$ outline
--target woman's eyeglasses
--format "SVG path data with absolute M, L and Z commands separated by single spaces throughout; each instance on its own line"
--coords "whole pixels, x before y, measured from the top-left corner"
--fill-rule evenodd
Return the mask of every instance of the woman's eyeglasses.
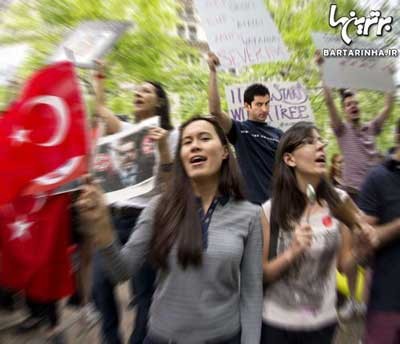
M 318 143 L 323 145 L 324 147 L 327 146 L 328 142 L 327 140 L 320 137 L 305 137 L 301 142 L 301 144 L 306 145 L 317 145 Z

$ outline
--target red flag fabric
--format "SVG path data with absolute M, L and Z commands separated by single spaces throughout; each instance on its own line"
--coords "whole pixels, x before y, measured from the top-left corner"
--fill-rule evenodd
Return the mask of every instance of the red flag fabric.
M 0 250 L 1 254 L 0 265 L 0 285 L 13 290 L 23 290 L 31 299 L 44 302 L 58 300 L 73 293 L 74 287 L 74 281 L 69 253 L 71 224 L 69 207 L 71 203 L 70 193 L 54 196 L 45 197 L 27 196 L 21 197 L 10 203 L 0 208 L 1 239 Z
M 61 62 L 44 68 L 36 73 L 26 84 L 21 95 L 6 112 L 0 120 L 0 182 L 0 189 L 5 191 L 0 194 L 0 205 L 9 202 L 19 194 L 34 194 L 54 189 L 63 184 L 74 179 L 88 170 L 88 162 L 86 158 L 90 147 L 84 105 L 73 66 L 70 62 Z

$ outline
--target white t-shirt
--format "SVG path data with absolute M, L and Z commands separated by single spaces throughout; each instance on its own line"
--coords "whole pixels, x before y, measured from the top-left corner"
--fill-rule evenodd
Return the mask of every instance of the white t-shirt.
M 341 243 L 340 222 L 331 216 L 330 209 L 326 206 L 320 211 L 310 215 L 310 223 L 313 233 L 313 241 L 309 250 L 291 266 L 287 272 L 278 280 L 267 287 L 264 297 L 263 316 L 263 321 L 271 325 L 287 329 L 298 330 L 311 330 L 334 323 L 337 319 L 336 310 L 336 271 L 338 250 Z M 277 256 L 290 246 L 293 232 L 280 230 L 277 245 Z M 270 219 L 271 200 L 262 205 L 266 218 Z M 336 189 L 342 201 L 347 195 L 344 191 Z M 307 220 L 303 217 L 300 222 L 304 224 Z

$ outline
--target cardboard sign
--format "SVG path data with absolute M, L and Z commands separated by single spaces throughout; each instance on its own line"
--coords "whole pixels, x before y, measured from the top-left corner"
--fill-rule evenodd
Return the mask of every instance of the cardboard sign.
M 300 121 L 314 121 L 314 117 L 306 90 L 300 82 L 271 82 L 269 83 L 262 83 L 269 89 L 271 98 L 269 115 L 267 119 L 267 123 L 284 131 L 291 127 L 294 124 Z M 246 88 L 252 84 L 243 84 L 228 86 L 225 89 L 229 112 L 232 119 L 242 121 L 247 120 L 247 113 L 244 107 L 244 103 L 243 96 Z
M 323 78 L 327 86 L 334 88 L 342 88 L 365 89 L 381 91 L 387 92 L 395 89 L 391 68 L 394 68 L 394 60 L 381 56 L 357 56 L 355 55 L 390 54 L 392 49 L 380 50 L 378 46 L 370 42 L 364 41 L 360 39 L 354 40 L 350 47 L 344 44 L 340 37 L 323 33 L 313 33 L 312 36 L 317 49 L 319 49 L 325 61 L 322 66 Z M 346 54 L 346 57 L 336 56 Z
M 113 203 L 116 201 L 126 201 L 134 197 L 140 196 L 152 191 L 154 187 L 156 159 L 155 152 L 156 146 L 152 140 L 148 137 L 148 129 L 159 125 L 159 117 L 154 117 L 131 126 L 131 129 L 112 135 L 100 138 L 97 145 L 97 150 L 94 160 L 93 168 L 96 179 L 106 193 L 106 198 L 109 203 Z
M 263 0 L 196 0 L 195 3 L 211 49 L 220 59 L 222 66 L 228 68 L 234 68 L 267 62 L 271 61 L 286 60 L 289 58 L 289 54 L 271 17 L 266 8 Z
M 0 0 L 0 11 L 5 11 L 9 5 L 10 5 L 13 0 Z
M 95 68 L 94 61 L 101 58 L 115 43 L 131 24 L 126 22 L 108 21 L 88 21 L 80 24 L 75 30 L 71 32 L 59 46 L 54 54 L 50 57 L 49 62 L 51 63 L 56 61 L 67 60 L 74 62 L 76 66 L 83 68 L 87 68 L 91 69 Z

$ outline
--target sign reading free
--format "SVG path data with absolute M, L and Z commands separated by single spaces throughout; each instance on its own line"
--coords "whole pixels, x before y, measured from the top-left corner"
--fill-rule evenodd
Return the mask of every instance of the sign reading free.
M 267 123 L 284 131 L 291 127 L 294 124 L 300 121 L 314 121 L 314 117 L 306 90 L 302 84 L 298 82 L 271 82 L 267 83 L 262 83 L 270 90 L 270 108 L 269 115 L 267 119 Z M 248 119 L 246 110 L 244 108 L 244 101 L 243 96 L 246 88 L 252 84 L 240 84 L 228 86 L 225 89 L 229 112 L 232 119 L 243 121 Z

